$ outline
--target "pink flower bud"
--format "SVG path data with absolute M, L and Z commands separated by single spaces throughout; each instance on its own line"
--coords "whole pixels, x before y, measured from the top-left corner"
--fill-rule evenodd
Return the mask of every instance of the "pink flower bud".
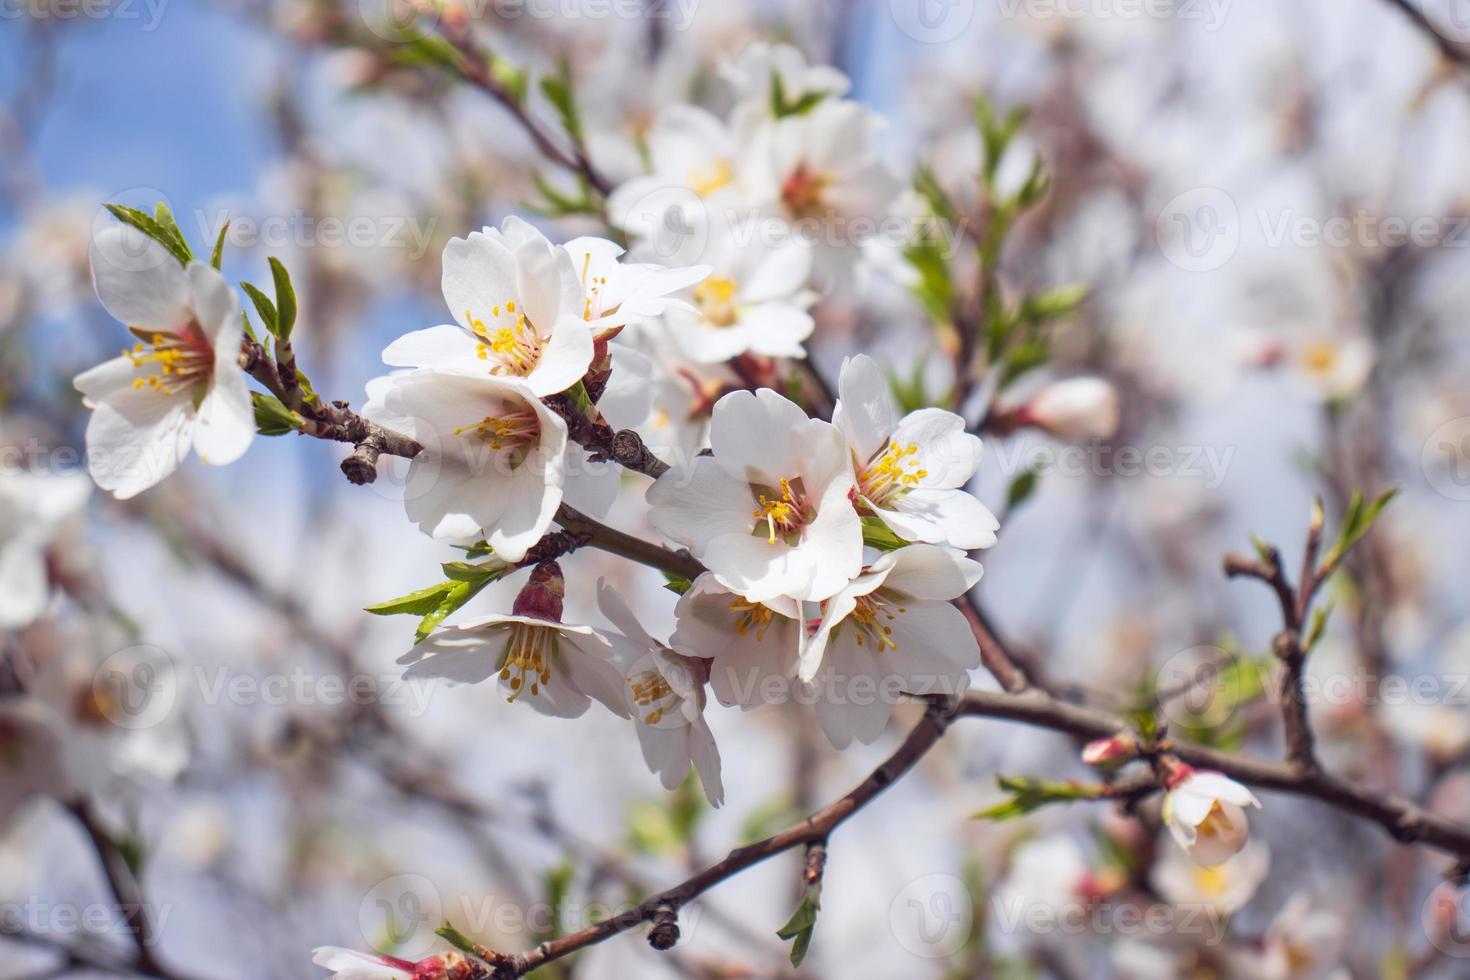
M 513 615 L 545 620 L 559 624 L 562 620 L 565 583 L 559 564 L 553 561 L 538 565 L 532 573 L 529 580 L 518 595 L 513 606 Z
M 1136 740 L 1131 734 L 1124 732 L 1110 737 L 1092 741 L 1085 746 L 1080 756 L 1084 763 L 1094 766 L 1115 766 L 1132 760 L 1137 757 L 1138 745 Z
M 1097 377 L 1081 377 L 1056 382 L 1039 389 L 1019 411 L 1017 420 L 1022 424 L 1038 427 L 1061 439 L 1073 442 L 1083 442 L 1093 439 L 1108 439 L 1116 433 L 1119 423 L 1118 393 L 1110 382 Z

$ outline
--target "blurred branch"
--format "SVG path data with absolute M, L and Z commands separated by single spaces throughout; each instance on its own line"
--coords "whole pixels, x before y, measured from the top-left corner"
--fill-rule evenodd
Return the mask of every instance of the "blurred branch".
M 1389 4 L 1402 12 L 1423 34 L 1427 36 L 1447 60 L 1462 67 L 1470 68 L 1470 51 L 1442 33 L 1424 12 L 1411 0 L 1386 0 Z

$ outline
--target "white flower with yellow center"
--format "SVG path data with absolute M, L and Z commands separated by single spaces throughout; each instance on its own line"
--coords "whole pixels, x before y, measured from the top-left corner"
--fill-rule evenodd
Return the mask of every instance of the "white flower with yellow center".
M 667 309 L 684 305 L 675 295 L 697 284 L 709 274 L 709 266 L 665 267 L 657 264 L 623 261 L 624 249 L 616 243 L 596 237 L 581 237 L 568 242 L 562 247 L 577 271 L 581 307 L 579 316 L 596 332 L 636 323 L 647 318 L 661 316 Z
M 733 225 L 719 220 L 704 253 L 714 272 L 692 291 L 690 307 L 670 309 L 666 316 L 669 331 L 689 359 L 697 363 L 720 363 L 745 353 L 773 357 L 805 357 L 804 344 L 816 325 L 807 309 L 813 297 L 805 288 L 811 269 L 811 248 L 776 229 L 770 219 L 752 219 Z
M 982 566 L 953 550 L 920 543 L 889 552 L 822 605 L 822 614 L 800 654 L 799 679 L 808 686 L 822 729 L 836 748 L 845 749 L 854 739 L 868 745 L 882 734 L 901 694 L 957 694 L 968 686 L 968 672 L 980 664 L 979 649 L 969 623 L 950 601 L 970 591 L 982 575 Z
M 518 380 L 448 371 L 422 370 L 392 375 L 369 382 L 364 416 L 415 439 L 424 449 L 411 461 L 404 491 L 406 513 L 423 531 L 436 538 L 460 542 L 484 535 L 498 557 L 509 562 L 519 561 L 546 531 L 563 499 L 568 434 L 565 422 L 541 403 L 528 386 Z
M 1265 845 L 1251 841 L 1239 852 L 1217 866 L 1200 865 L 1184 851 L 1176 847 L 1169 847 L 1151 869 L 1150 881 L 1155 891 L 1168 902 L 1180 907 L 1203 906 L 1232 912 L 1249 902 L 1269 873 L 1270 865 L 1269 851 Z
M 89 472 L 98 485 L 123 500 L 152 487 L 173 472 L 193 447 L 205 463 L 231 464 L 245 452 L 256 432 L 251 400 L 239 359 L 243 327 L 236 296 L 216 269 L 193 261 L 185 268 L 164 247 L 131 227 L 110 227 L 97 234 L 91 253 L 93 279 L 99 299 L 108 312 L 128 326 L 137 341 L 120 356 L 78 375 L 74 383 L 93 412 L 87 430 Z
M 709 660 L 709 685 L 722 706 L 738 705 L 747 710 L 770 703 L 789 700 L 804 637 L 800 603 L 782 596 L 764 603 L 753 602 L 725 588 L 709 572 L 698 577 L 676 604 L 676 627 L 670 639 L 671 646 Z
M 443 252 L 442 287 L 445 300 L 458 324 L 438 326 L 405 334 L 383 352 L 383 361 L 391 366 L 451 370 L 496 377 L 521 379 L 537 397 L 558 393 L 574 385 L 586 372 L 594 356 L 593 330 L 587 322 L 584 291 L 571 255 L 520 218 L 510 216 L 499 229 L 488 228 L 465 239 L 453 238 Z
M 830 424 L 809 418 L 798 406 L 768 388 L 757 392 L 741 391 L 725 395 L 713 408 L 710 436 L 713 455 L 695 457 L 687 468 L 670 469 L 647 491 L 651 522 L 660 532 L 689 548 L 724 585 L 755 603 L 784 597 L 815 602 L 832 596 L 862 569 L 862 529 L 850 499 L 855 486 L 843 439 Z
M 1357 394 L 1366 383 L 1375 364 L 1376 356 L 1373 342 L 1366 337 L 1354 335 L 1342 336 L 1319 335 L 1302 340 L 1288 346 L 1288 369 L 1297 386 L 1309 396 L 1323 402 L 1343 401 Z
M 659 257 L 673 257 L 698 230 L 711 211 L 738 205 L 737 162 L 737 139 L 722 122 L 704 109 L 678 103 L 661 110 L 647 138 L 649 173 L 630 178 L 615 189 L 608 199 L 610 221 L 647 245 Z
M 710 804 L 719 807 L 724 797 L 718 748 L 703 713 L 706 702 L 703 676 L 704 664 L 696 657 L 668 647 L 651 638 L 625 603 L 605 582 L 599 582 L 598 599 L 600 610 L 621 633 L 608 636 L 615 650 L 615 659 L 625 676 L 629 711 L 634 719 L 644 759 L 651 771 L 659 775 L 664 788 L 674 790 L 687 778 L 691 765 L 696 769 Z
M 629 717 L 624 679 L 613 661 L 613 648 L 609 640 L 590 627 L 567 625 L 555 620 L 560 614 L 560 596 L 555 597 L 552 612 L 523 601 L 524 591 L 510 615 L 494 615 L 433 633 L 398 660 L 408 678 L 437 678 L 456 683 L 480 683 L 494 676 L 508 702 L 525 702 L 538 712 L 552 717 L 575 718 L 586 712 L 593 698 L 621 717 Z
M 921 409 L 900 418 L 886 379 L 872 358 L 861 354 L 844 362 L 839 382 L 839 399 L 832 421 L 847 441 L 857 482 L 857 505 L 862 511 L 876 516 L 903 540 L 946 545 L 968 551 L 996 544 L 997 518 L 965 489 L 979 464 L 981 452 L 980 438 L 968 433 L 963 419 L 954 413 L 934 408 Z
M 878 158 L 876 135 L 879 120 L 863 106 L 853 102 L 825 101 L 806 113 L 788 116 L 769 124 L 749 140 L 740 165 L 749 202 L 762 212 L 787 222 L 792 235 L 814 246 L 815 276 L 818 280 L 845 279 L 867 246 L 871 244 L 902 185 Z
M 25 626 L 43 614 L 51 598 L 51 574 L 48 566 L 54 543 L 79 517 L 91 493 L 91 482 L 80 471 L 66 474 L 23 473 L 0 475 L 0 627 L 10 629 Z
M 1172 777 L 1169 791 L 1164 801 L 1163 818 L 1177 842 L 1197 863 L 1208 866 L 1220 865 L 1239 852 L 1248 840 L 1249 826 L 1244 808 L 1248 806 L 1260 807 L 1260 803 L 1247 787 L 1219 773 L 1198 771 L 1180 765 Z

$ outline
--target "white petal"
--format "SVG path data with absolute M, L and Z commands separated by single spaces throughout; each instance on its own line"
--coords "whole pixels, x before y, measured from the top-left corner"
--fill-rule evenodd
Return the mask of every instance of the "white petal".
M 832 419 L 853 447 L 860 461 L 865 462 L 886 446 L 899 421 L 888 383 L 874 360 L 866 355 L 858 355 L 844 361 L 839 378 L 839 403 Z
M 244 373 L 234 364 L 229 369 L 216 375 L 210 390 L 199 406 L 194 437 L 195 450 L 203 462 L 218 465 L 230 464 L 240 458 L 249 447 L 256 433 L 253 406 Z
M 383 351 L 382 358 L 386 365 L 422 368 L 463 369 L 479 373 L 485 372 L 485 362 L 478 360 L 475 339 L 467 330 L 451 325 L 443 325 L 408 333 L 396 339 Z
M 126 325 L 153 328 L 178 327 L 190 318 L 190 284 L 182 265 L 167 249 L 142 232 L 127 226 L 111 226 L 97 233 L 90 250 L 93 283 L 100 301 L 109 313 Z

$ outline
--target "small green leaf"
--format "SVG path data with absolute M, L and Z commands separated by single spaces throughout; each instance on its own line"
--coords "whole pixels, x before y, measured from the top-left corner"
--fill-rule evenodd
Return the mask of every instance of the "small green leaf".
M 278 316 L 274 303 L 258 288 L 247 282 L 241 282 L 241 287 L 252 301 L 268 333 L 274 336 L 277 332 Z
M 271 395 L 259 392 L 251 393 L 257 431 L 264 436 L 276 436 L 299 430 L 304 424 L 304 420 L 289 409 L 278 399 Z
M 812 941 L 820 907 L 820 883 L 808 887 L 800 903 L 786 924 L 777 931 L 777 936 L 783 940 L 789 940 L 793 942 L 790 954 L 790 960 L 793 966 L 800 966 L 808 951 Z
M 1084 284 L 1072 284 L 1027 297 L 1022 302 L 1019 315 L 1022 320 L 1029 323 L 1039 323 L 1070 315 L 1086 300 L 1090 289 Z
M 410 593 L 404 596 L 364 608 L 366 612 L 381 616 L 405 614 L 423 616 L 437 608 L 451 583 L 443 582 Z
M 496 82 L 503 88 L 514 103 L 519 104 L 524 102 L 529 80 L 527 72 L 503 58 L 492 56 L 489 65 L 489 71 Z
M 1039 484 L 1041 472 L 1038 468 L 1033 467 L 1020 474 L 1012 481 L 1008 490 L 1006 509 L 1007 516 L 1033 495 Z
M 227 233 L 231 223 L 228 220 L 222 225 L 212 252 L 210 265 L 218 272 L 222 267 L 223 252 Z
M 558 74 L 544 77 L 540 84 L 543 93 L 556 109 L 563 127 L 575 144 L 582 144 L 584 135 L 582 124 L 575 101 L 574 85 L 569 62 L 564 59 L 558 64 Z
M 273 277 L 275 290 L 275 304 L 278 314 L 278 320 L 275 332 L 282 342 L 288 342 L 297 317 L 297 300 L 289 273 L 281 262 L 272 256 L 269 261 Z
M 1011 798 L 997 805 L 978 812 L 972 816 L 976 819 L 1003 821 L 1021 817 L 1051 803 L 1099 799 L 1104 791 L 1104 787 L 1094 784 L 1085 784 L 1074 782 L 1057 782 L 1002 776 L 997 776 L 997 782 L 1001 789 L 1011 793 Z
M 1338 539 L 1324 560 L 1322 568 L 1331 571 L 1342 560 L 1350 549 L 1357 544 L 1370 529 L 1383 510 L 1400 491 L 1395 488 L 1381 494 L 1366 505 L 1361 491 L 1355 493 L 1344 516 Z
M 879 517 L 872 516 L 860 518 L 863 531 L 863 540 L 864 544 L 882 551 L 892 551 L 905 546 L 909 543 L 892 531 Z
M 460 951 L 470 955 L 476 955 L 476 944 L 447 921 L 434 932 L 441 938 Z
M 105 208 L 120 221 L 144 233 L 167 249 L 181 264 L 187 266 L 193 257 L 187 245 L 176 232 L 160 224 L 156 218 L 140 210 L 122 205 L 108 203 Z M 159 205 L 163 213 L 168 214 L 167 209 Z
M 676 594 L 681 596 L 688 592 L 692 586 L 692 582 L 688 579 L 665 572 L 666 581 L 664 588 Z

